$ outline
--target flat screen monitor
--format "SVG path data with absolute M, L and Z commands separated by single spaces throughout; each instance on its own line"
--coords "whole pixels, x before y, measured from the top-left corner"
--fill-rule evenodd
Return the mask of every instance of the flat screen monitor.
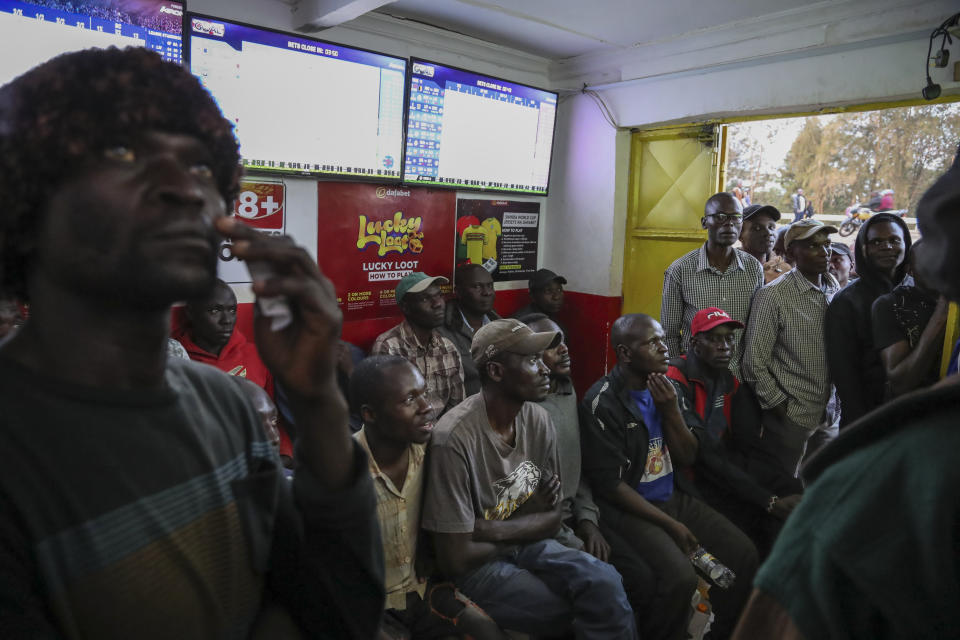
M 189 12 L 185 21 L 187 28 L 186 50 L 190 68 L 213 95 L 227 118 L 235 124 L 243 165 L 250 172 L 375 179 L 400 181 L 403 131 L 403 95 L 407 65 L 405 59 Z
M 15 0 L 0 0 L 0 86 L 35 66 L 61 53 L 96 47 L 147 46 L 169 60 L 181 63 L 181 38 L 183 3 L 164 0 L 38 0 L 31 2 Z
M 556 93 L 419 59 L 412 59 L 409 87 L 404 181 L 413 184 L 542 195 L 547 195 L 557 101 Z

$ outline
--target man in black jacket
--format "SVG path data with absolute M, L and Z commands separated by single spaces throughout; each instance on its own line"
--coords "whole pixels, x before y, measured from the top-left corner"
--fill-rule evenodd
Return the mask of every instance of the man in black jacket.
M 717 616 L 713 637 L 722 638 L 730 633 L 747 596 L 757 564 L 757 552 L 751 541 L 735 525 L 695 497 L 696 490 L 677 467 L 690 467 L 698 455 L 698 441 L 683 422 L 675 387 L 666 376 L 668 361 L 664 329 L 652 318 L 641 313 L 619 317 L 612 326 L 611 339 L 619 364 L 590 388 L 580 405 L 583 470 L 591 484 L 600 513 L 601 530 L 611 546 L 611 561 L 623 576 L 629 597 L 639 574 L 634 568 L 648 566 L 655 575 L 656 593 L 642 602 L 633 602 L 641 622 L 641 635 L 646 638 L 684 638 L 690 610 L 690 597 L 698 582 L 688 556 L 701 545 L 735 572 L 736 580 L 732 588 L 711 590 Z
M 897 215 L 879 212 L 866 221 L 859 230 L 855 245 L 855 262 L 859 278 L 835 295 L 826 312 L 825 319 L 826 348 L 831 379 L 836 388 L 841 406 L 841 427 L 847 426 L 883 402 L 885 386 L 884 370 L 878 350 L 874 347 L 871 314 L 872 305 L 877 298 L 889 292 L 904 279 L 906 269 L 905 256 L 911 245 L 911 237 L 906 223 Z

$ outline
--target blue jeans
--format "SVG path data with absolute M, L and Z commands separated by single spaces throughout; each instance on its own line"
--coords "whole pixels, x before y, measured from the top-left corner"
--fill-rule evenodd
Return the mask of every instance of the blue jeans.
M 574 630 L 578 639 L 614 639 L 633 640 L 637 637 L 633 613 L 625 595 L 621 577 L 613 567 L 584 552 L 568 548 L 551 538 L 522 546 L 464 575 L 456 581 L 458 588 L 482 608 L 503 628 L 538 635 L 559 635 Z

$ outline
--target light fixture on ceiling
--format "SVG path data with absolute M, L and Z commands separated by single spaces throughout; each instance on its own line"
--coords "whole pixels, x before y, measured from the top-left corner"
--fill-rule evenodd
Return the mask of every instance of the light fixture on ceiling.
M 956 28 L 960 20 L 960 13 L 956 13 L 931 32 L 928 45 L 928 53 L 925 62 L 925 74 L 927 83 L 921 92 L 924 99 L 933 100 L 939 97 L 941 93 L 941 86 L 933 82 L 929 70 L 930 66 L 937 68 L 945 68 L 950 60 L 949 51 L 946 47 L 947 43 L 952 44 L 951 29 Z M 935 55 L 931 55 L 934 39 L 941 36 L 941 43 Z

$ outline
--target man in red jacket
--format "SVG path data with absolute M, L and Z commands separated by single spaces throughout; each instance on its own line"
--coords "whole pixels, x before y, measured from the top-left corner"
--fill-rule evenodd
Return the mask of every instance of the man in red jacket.
M 191 301 L 184 307 L 188 325 L 177 337 L 186 349 L 191 359 L 212 365 L 230 374 L 249 379 L 266 390 L 272 399 L 274 393 L 272 376 L 259 357 L 255 344 L 248 342 L 242 333 L 234 331 L 237 317 L 237 299 L 229 285 L 219 279 L 216 286 L 210 295 L 202 299 Z

